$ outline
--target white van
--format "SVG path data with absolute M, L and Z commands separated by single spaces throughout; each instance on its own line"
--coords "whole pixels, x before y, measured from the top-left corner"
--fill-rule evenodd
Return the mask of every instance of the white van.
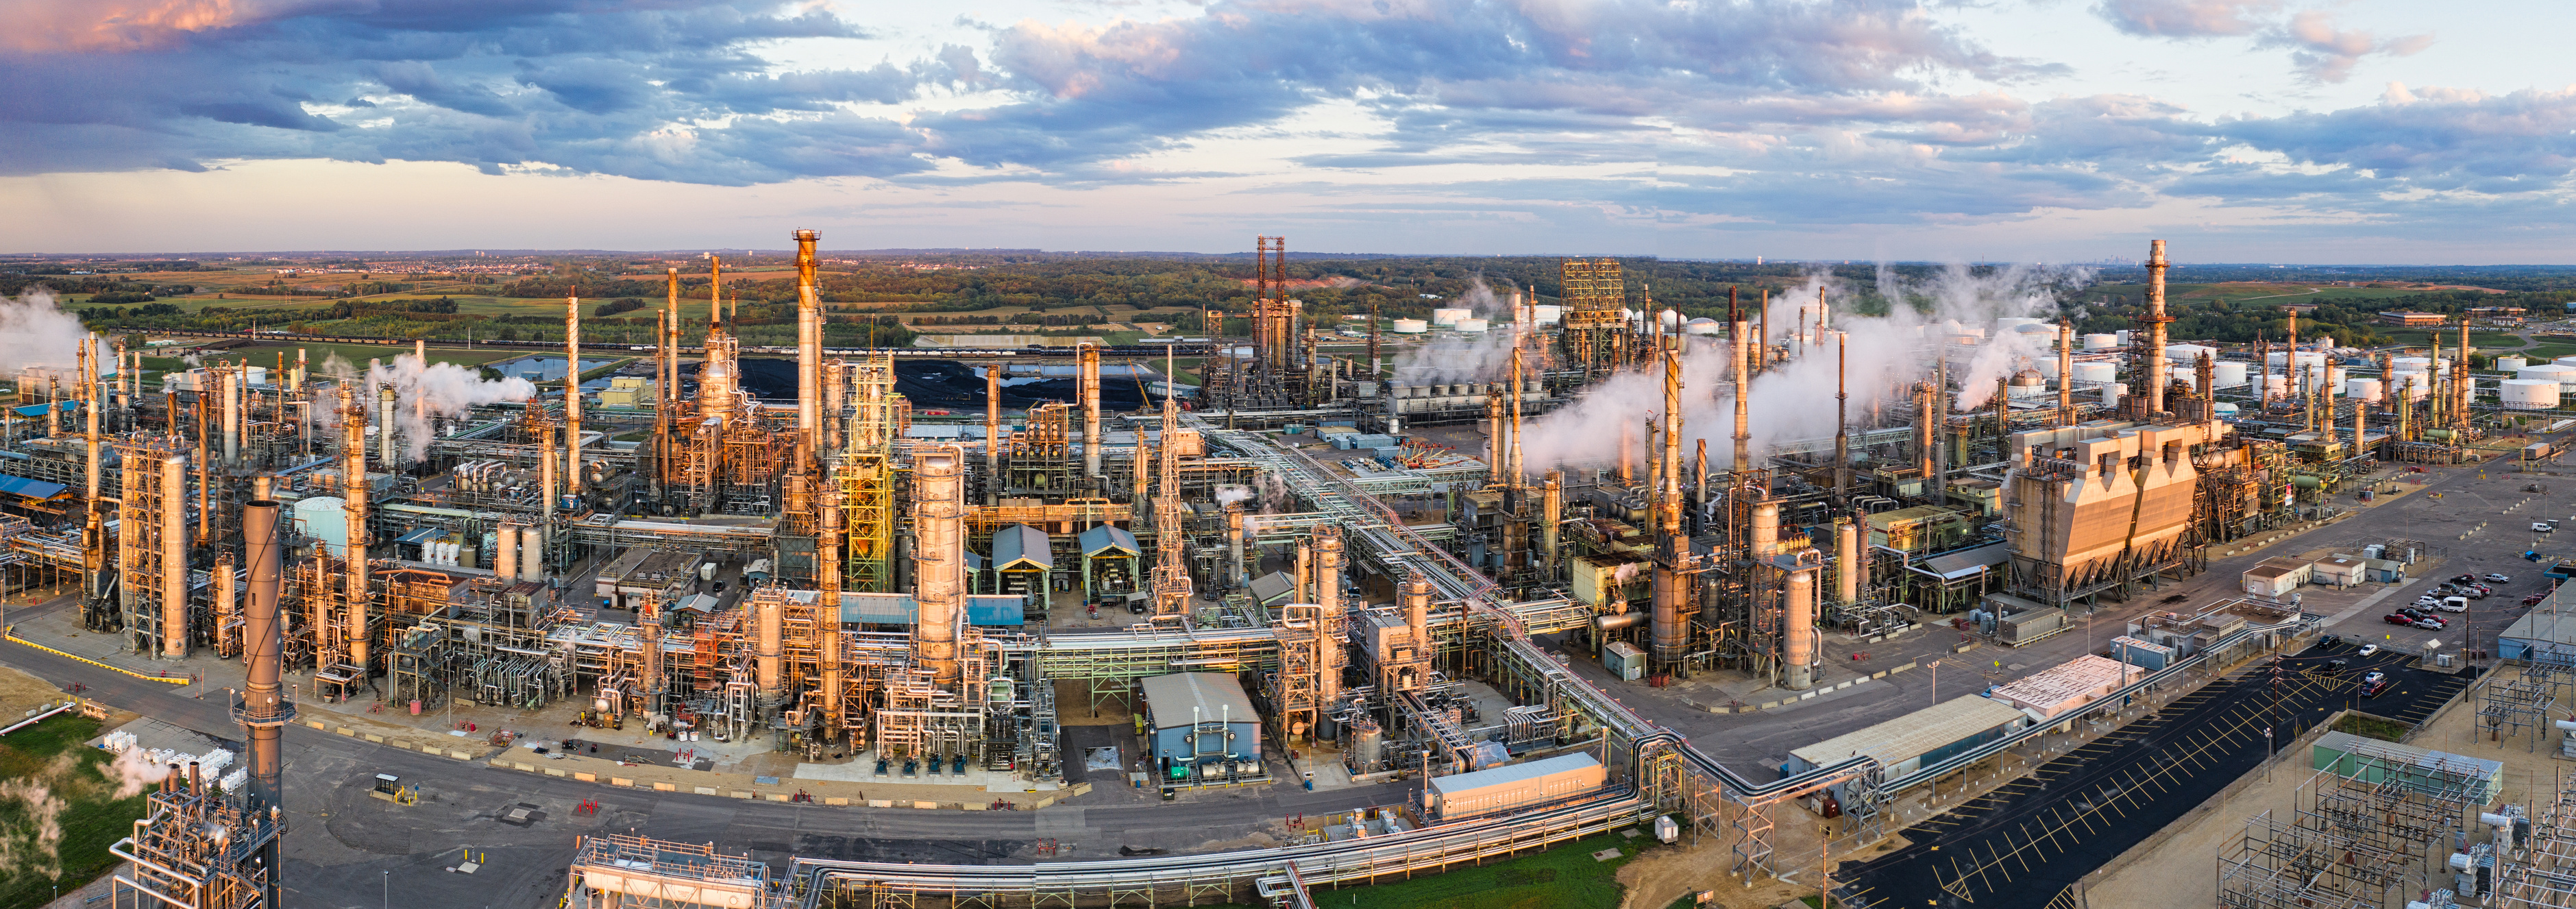
M 2443 599 L 2438 607 L 2441 611 L 2463 613 L 2468 611 L 2468 598 L 2461 596 L 2450 596 Z

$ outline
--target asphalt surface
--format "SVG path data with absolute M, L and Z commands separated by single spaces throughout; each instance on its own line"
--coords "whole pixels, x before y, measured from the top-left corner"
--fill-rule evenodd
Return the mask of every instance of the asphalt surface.
M 632 831 L 749 854 L 783 871 L 791 855 L 882 861 L 1028 863 L 1040 860 L 1037 844 L 1052 841 L 1059 849 L 1049 860 L 1113 857 L 1122 845 L 1182 850 L 1275 828 L 1287 815 L 1328 813 L 1397 802 L 1407 791 L 1394 785 L 1309 793 L 1291 786 L 1201 793 L 1173 802 L 1058 806 L 1031 812 L 964 812 L 830 807 L 627 789 L 458 762 L 290 724 L 283 737 L 286 809 L 285 874 L 288 907 L 553 907 L 561 897 L 577 834 Z M 95 699 L 221 739 L 239 749 L 242 733 L 225 711 L 220 691 L 204 699 L 172 693 L 169 688 L 15 644 L 0 644 L 0 661 L 60 685 L 84 684 Z M 365 796 L 378 772 L 422 785 L 421 804 L 401 807 Z M 484 863 L 471 875 L 451 871 L 470 848 Z M 593 798 L 601 804 L 596 816 L 575 816 L 574 808 Z M 506 819 L 511 808 L 534 810 L 526 824 Z
M 1907 847 L 1845 871 L 1842 894 L 1858 906 L 2046 907 L 2067 886 L 2131 848 L 2259 765 L 2270 754 L 2273 740 L 2287 743 L 2339 709 L 2349 708 L 2411 722 L 2420 721 L 2470 683 L 2472 675 L 2446 675 L 2401 667 L 2412 658 L 2391 652 L 2360 658 L 2356 644 L 2330 648 L 2320 646 L 2284 660 L 2278 674 L 2265 659 L 2175 701 L 2165 709 L 2041 766 L 2027 777 L 1902 832 Z M 2376 698 L 2361 698 L 2362 677 L 2373 669 L 2387 672 L 2395 684 Z M 2341 674 L 2328 674 L 2327 660 L 2349 660 Z M 2304 773 L 2295 757 L 2280 772 Z

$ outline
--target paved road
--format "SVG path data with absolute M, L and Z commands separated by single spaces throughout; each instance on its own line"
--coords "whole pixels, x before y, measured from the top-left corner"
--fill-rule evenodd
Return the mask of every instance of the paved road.
M 2060 891 L 2198 805 L 2259 764 L 2272 748 L 2266 728 L 2285 743 L 2339 709 L 2351 707 L 2411 721 L 2421 720 L 2472 680 L 2400 667 L 2407 659 L 2391 652 L 2359 659 L 2349 645 L 2332 652 L 2315 649 L 2286 661 L 2278 677 L 2262 662 L 2179 699 L 2161 711 L 2043 765 L 2028 777 L 1904 831 L 1908 846 L 1845 872 L 1844 895 L 1860 906 L 1930 906 L 2016 909 L 2046 907 Z M 2361 674 L 2373 668 L 2389 672 L 2397 685 L 2378 698 L 2358 698 Z M 2352 666 L 2339 676 L 2322 673 L 2326 659 L 2349 658 Z M 2282 772 L 2304 773 L 2292 762 Z
M 551 907 L 561 890 L 577 833 L 640 830 L 673 840 L 707 842 L 783 866 L 790 855 L 897 861 L 1031 862 L 1039 839 L 1057 839 L 1076 858 L 1110 856 L 1122 845 L 1190 848 L 1270 829 L 1285 815 L 1326 813 L 1395 802 L 1406 794 L 1398 785 L 1310 793 L 1286 786 L 1195 795 L 1172 803 L 1055 807 L 1033 812 L 947 812 L 829 807 L 631 790 L 457 762 L 292 725 L 284 731 L 286 800 L 290 815 L 286 873 L 292 907 L 373 907 L 389 886 L 397 906 Z M 100 700 L 240 745 L 241 732 L 225 712 L 220 691 L 202 700 L 147 682 L 15 644 L 0 645 L 0 660 L 62 686 L 78 682 Z M 376 772 L 423 783 L 423 803 L 405 808 L 364 796 Z M 490 860 L 472 876 L 447 871 L 468 847 Z M 572 810 L 586 798 L 602 802 L 597 817 L 575 817 Z M 504 819 L 505 812 L 524 805 L 536 813 L 525 825 Z

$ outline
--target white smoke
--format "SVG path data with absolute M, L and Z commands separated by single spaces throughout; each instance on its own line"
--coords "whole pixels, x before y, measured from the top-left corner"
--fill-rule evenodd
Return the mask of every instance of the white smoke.
M 1471 275 L 1469 289 L 1452 301 L 1454 308 L 1467 308 L 1481 317 L 1490 316 L 1510 318 L 1508 302 L 1498 296 L 1479 272 Z
M 130 747 L 117 753 L 113 760 L 100 766 L 101 774 L 116 786 L 112 797 L 120 800 L 134 796 L 166 779 L 169 769 L 151 761 L 143 748 Z
M 2033 353 L 2028 340 L 1992 343 L 1992 321 L 1999 317 L 2043 315 L 2054 311 L 2053 287 L 2090 280 L 2090 271 L 2013 265 L 1981 275 L 1955 264 L 1922 284 L 1912 284 L 1882 266 L 1880 290 L 1891 302 L 1887 316 L 1858 315 L 1848 287 L 1826 275 L 1811 275 L 1803 288 L 1770 300 L 1774 339 L 1792 335 L 1801 305 L 1808 307 L 1807 326 L 1816 325 L 1816 294 L 1823 289 L 1836 331 L 1844 333 L 1849 418 L 1856 427 L 1868 418 L 1874 405 L 1904 402 L 1907 386 L 1930 372 L 1933 352 L 1926 328 L 1948 321 L 1988 329 L 1989 341 L 1979 347 L 2001 347 L 1987 363 L 1985 351 L 1950 370 L 1965 383 L 1960 406 L 1990 399 L 1995 378 Z M 1663 410 L 1663 374 L 1659 369 L 1625 371 L 1591 387 L 1577 400 L 1528 424 L 1522 446 L 1525 463 L 1534 471 L 1563 466 L 1605 466 L 1616 462 L 1623 430 L 1634 440 L 1636 457 L 1643 459 L 1647 415 Z M 1831 436 L 1836 426 L 1837 338 L 1817 333 L 1803 355 L 1793 357 L 1752 378 L 1748 426 L 1750 449 L 1757 454 L 1788 440 Z M 1733 466 L 1733 399 L 1730 343 L 1725 337 L 1694 336 L 1682 338 L 1682 452 L 1690 459 L 1697 443 L 1705 440 L 1713 469 Z M 1749 326 L 1760 324 L 1757 301 L 1743 313 Z
M 16 821 L 0 825 L 0 872 L 12 876 L 31 874 L 49 877 L 61 874 L 59 848 L 64 835 L 59 819 L 70 805 L 44 782 L 34 779 L 0 779 L 0 804 L 15 803 L 23 807 Z
M 76 317 L 59 308 L 54 294 L 47 287 L 31 287 L 15 299 L 0 298 L 0 371 L 13 374 L 28 366 L 55 366 L 67 370 L 75 365 L 76 352 L 88 334 Z
M 426 363 L 419 355 L 405 353 L 369 369 L 364 386 L 370 390 L 366 405 L 376 407 L 374 389 L 390 385 L 396 392 L 395 420 L 407 461 L 422 461 L 434 433 L 432 419 L 464 416 L 472 407 L 508 402 L 526 402 L 535 396 L 538 388 L 527 379 L 509 376 L 497 381 L 482 380 L 478 371 L 452 363 Z
M 1509 331 L 1490 331 L 1481 335 L 1462 339 L 1445 338 L 1409 349 L 1394 363 L 1393 384 L 1400 386 L 1499 381 L 1508 381 L 1514 334 Z
M 1234 484 L 1221 484 L 1215 487 L 1215 498 L 1220 507 L 1250 500 L 1256 497 L 1257 493 L 1253 486 Z

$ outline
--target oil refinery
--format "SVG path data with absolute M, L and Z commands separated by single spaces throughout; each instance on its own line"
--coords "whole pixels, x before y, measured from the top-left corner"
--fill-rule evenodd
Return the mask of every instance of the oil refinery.
M 1130 714 L 1139 742 L 1092 769 L 1165 805 L 1219 792 L 1385 783 L 1401 796 L 1334 829 L 1264 848 L 1021 862 L 889 862 L 820 854 L 756 861 L 736 843 L 677 841 L 647 826 L 582 834 L 560 891 L 574 907 L 1309 903 L 1308 888 L 1430 871 L 1665 819 L 1664 838 L 1721 846 L 1726 872 L 1748 883 L 1814 867 L 1782 856 L 1791 813 L 1827 818 L 1867 840 L 1904 826 L 1903 802 L 1952 773 L 2147 690 L 2175 660 L 2259 651 L 2312 628 L 2295 603 L 2247 593 L 2199 615 L 2160 612 L 2119 632 L 2137 654 L 2110 663 L 2098 704 L 2023 711 L 1965 682 L 1889 719 L 1953 731 L 1908 753 L 1870 742 L 1925 740 L 1855 728 L 1803 729 L 1787 763 L 1761 766 L 1649 717 L 1677 707 L 1754 723 L 1770 705 L 1886 688 L 1845 647 L 1936 633 L 2007 650 L 2076 630 L 2082 614 L 2197 575 L 2237 541 L 2304 524 L 2366 464 L 2452 464 L 2552 380 L 2472 375 L 2466 350 L 2349 366 L 2313 337 L 2213 348 L 2167 338 L 2164 241 L 2146 253 L 2145 318 L 2130 332 L 2080 335 L 2050 307 L 1859 315 L 1837 289 L 1740 296 L 1724 321 L 1684 321 L 1616 258 L 1564 259 L 1557 304 L 1508 288 L 1492 312 L 1318 326 L 1290 293 L 1283 238 L 1259 237 L 1249 337 L 938 353 L 982 373 L 983 413 L 923 414 L 897 390 L 905 350 L 827 347 L 814 230 L 797 230 L 795 347 L 757 350 L 735 337 L 720 257 L 700 275 L 668 269 L 651 342 L 584 346 L 582 298 L 563 301 L 564 346 L 530 375 L 477 375 L 412 344 L 368 363 L 209 359 L 143 387 L 140 351 L 85 343 L 69 365 L 28 368 L 0 458 L 15 516 L 1 517 L 13 566 L 77 584 L 81 630 L 114 639 L 129 668 L 221 661 L 249 775 L 239 788 L 194 765 L 162 768 L 117 885 L 177 909 L 284 906 L 278 848 L 295 837 L 278 778 L 280 734 L 331 708 L 421 719 L 469 705 L 697 746 L 691 754 L 782 754 L 809 779 L 957 789 L 944 804 L 981 805 L 998 793 L 1067 793 L 1089 752 L 1066 732 L 1079 718 Z M 1005 412 L 1005 385 L 1069 372 L 1074 394 Z M 683 278 L 714 287 L 703 343 L 683 347 Z M 793 399 L 765 399 L 745 381 L 756 358 L 793 361 Z M 802 799 L 773 778 L 774 792 L 674 786 L 668 798 Z M 1104 408 L 1104 375 L 1133 378 L 1142 407 Z M 835 799 L 834 812 L 903 811 L 890 799 Z M 634 363 L 618 380 L 589 381 L 612 358 Z

